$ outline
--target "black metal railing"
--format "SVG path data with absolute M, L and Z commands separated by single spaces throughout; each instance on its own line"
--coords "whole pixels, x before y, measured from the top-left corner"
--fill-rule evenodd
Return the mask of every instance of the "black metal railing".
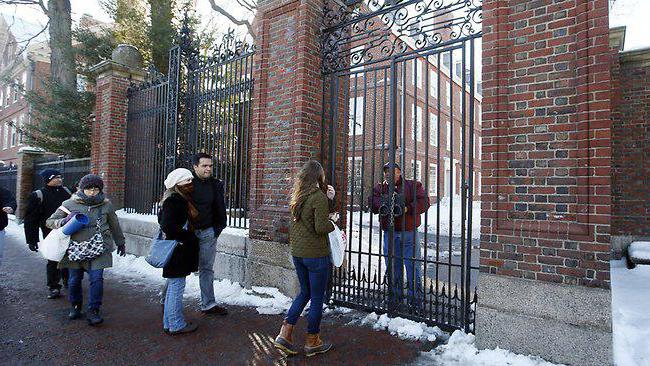
M 179 44 L 170 50 L 169 77 L 150 69 L 150 80 L 140 85 L 132 85 L 129 91 L 129 110 L 127 120 L 127 159 L 125 205 L 127 211 L 153 215 L 159 211 L 158 203 L 162 195 L 164 176 L 176 167 L 186 167 L 191 169 L 190 158 L 194 153 L 205 152 L 214 157 L 214 175 L 224 182 L 228 223 L 230 227 L 248 228 L 248 207 L 250 172 L 250 122 L 252 117 L 253 65 L 254 47 L 236 40 L 232 31 L 227 33 L 219 46 L 207 55 L 200 54 L 186 23 L 182 28 Z
M 65 186 L 75 191 L 79 182 L 82 177 L 90 173 L 91 158 L 66 159 L 58 158 L 54 160 L 37 161 L 34 165 L 33 186 L 33 190 L 39 189 L 44 185 L 44 181 L 40 174 L 47 169 L 55 169 L 61 172 Z
M 0 187 L 4 188 L 10 191 L 13 196 L 16 197 L 17 173 L 17 169 L 14 165 L 13 167 L 0 168 Z

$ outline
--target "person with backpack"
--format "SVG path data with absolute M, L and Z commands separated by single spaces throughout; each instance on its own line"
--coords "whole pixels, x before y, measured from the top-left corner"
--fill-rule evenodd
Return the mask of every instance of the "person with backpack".
M 63 186 L 63 179 L 61 174 L 58 170 L 52 169 L 47 169 L 40 173 L 45 185 L 40 189 L 35 191 L 30 195 L 26 209 L 24 219 L 24 229 L 26 241 L 29 249 L 35 252 L 38 251 L 39 235 L 39 228 L 44 238 L 50 233 L 51 229 L 47 228 L 46 221 L 61 205 L 65 201 L 71 197 L 71 192 L 67 187 Z M 48 259 L 46 267 L 47 286 L 49 291 L 47 299 L 55 299 L 61 297 L 61 278 L 63 281 L 63 286 L 67 288 L 68 282 L 68 273 L 67 269 L 58 269 L 58 262 L 49 260 Z
M 103 277 L 104 269 L 111 267 L 113 262 L 112 252 L 117 246 L 117 255 L 125 256 L 125 238 L 113 205 L 103 194 L 104 183 L 101 177 L 90 173 L 80 180 L 77 191 L 56 210 L 46 221 L 46 226 L 51 229 L 59 229 L 79 213 L 88 216 L 89 223 L 70 236 L 70 242 L 68 250 L 59 264 L 59 268 L 69 268 L 69 290 L 68 297 L 72 307 L 68 316 L 72 320 L 81 318 L 82 302 L 83 298 L 81 282 L 84 276 L 84 272 L 88 273 L 90 283 L 88 309 L 86 316 L 89 325 L 94 326 L 101 324 L 104 320 L 100 314 L 103 296 Z

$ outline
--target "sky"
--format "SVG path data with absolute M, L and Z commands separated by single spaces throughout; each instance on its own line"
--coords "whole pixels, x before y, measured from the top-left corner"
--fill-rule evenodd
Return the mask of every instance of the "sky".
M 650 47 L 650 23 L 648 20 L 648 14 L 650 14 L 650 0 L 616 0 L 610 12 L 610 27 L 626 25 L 625 46 L 625 50 L 629 50 Z

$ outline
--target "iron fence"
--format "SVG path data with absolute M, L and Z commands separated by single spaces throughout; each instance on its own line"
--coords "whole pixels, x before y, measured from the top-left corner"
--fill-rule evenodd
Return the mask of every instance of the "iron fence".
M 38 189 L 44 185 L 44 181 L 40 174 L 47 169 L 56 169 L 60 171 L 63 177 L 64 185 L 75 191 L 81 178 L 90 173 L 91 158 L 79 158 L 77 159 L 58 159 L 54 160 L 38 161 L 34 164 L 33 187 L 34 190 Z
M 147 214 L 158 213 L 158 203 L 162 195 L 164 176 L 176 167 L 186 167 L 191 169 L 190 158 L 195 153 L 204 152 L 214 156 L 214 176 L 224 181 L 226 206 L 229 226 L 243 228 L 248 228 L 248 207 L 250 172 L 250 123 L 252 115 L 253 67 L 254 47 L 235 39 L 233 31 L 229 31 L 223 38 L 221 44 L 207 55 L 201 55 L 187 25 L 183 25 L 178 46 L 170 49 L 169 66 L 169 76 L 162 75 L 150 69 L 150 80 L 140 85 L 132 85 L 128 92 L 129 98 L 127 124 L 127 160 L 125 206 L 127 211 Z
M 16 197 L 17 173 L 17 167 L 11 167 L 5 168 L 0 169 L 0 187 L 4 188 L 10 191 L 14 198 Z

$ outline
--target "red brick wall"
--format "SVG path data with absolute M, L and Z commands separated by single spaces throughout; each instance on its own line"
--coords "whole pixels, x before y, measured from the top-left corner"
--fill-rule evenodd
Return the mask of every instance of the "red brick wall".
M 320 42 L 319 31 L 322 24 L 323 0 L 274 1 L 262 0 L 258 4 L 255 26 L 257 30 L 256 44 L 259 50 L 256 55 L 254 75 L 256 82 L 254 113 L 252 124 L 251 182 L 250 203 L 251 211 L 250 234 L 252 238 L 287 243 L 289 216 L 288 207 L 290 190 L 296 173 L 305 161 L 312 157 L 318 157 L 320 149 L 322 90 Z
M 612 66 L 612 156 L 612 235 L 650 236 L 650 159 L 650 90 L 650 57 L 646 56 L 645 59 L 636 60 L 624 54 L 614 56 Z
M 91 171 L 103 178 L 105 186 L 104 190 L 107 195 L 117 207 L 122 207 L 124 200 L 124 192 L 126 145 L 126 117 L 128 109 L 127 89 L 129 85 L 129 79 L 108 73 L 97 78 L 96 87 L 97 100 L 96 105 L 96 117 L 92 132 Z
M 481 252 L 481 271 L 496 274 L 560 283 L 609 287 L 610 230 L 610 165 L 611 161 L 610 116 L 610 62 L 608 16 L 608 2 L 604 0 L 542 1 L 517 1 L 499 0 L 483 2 L 483 82 L 483 151 L 482 155 L 483 189 Z

